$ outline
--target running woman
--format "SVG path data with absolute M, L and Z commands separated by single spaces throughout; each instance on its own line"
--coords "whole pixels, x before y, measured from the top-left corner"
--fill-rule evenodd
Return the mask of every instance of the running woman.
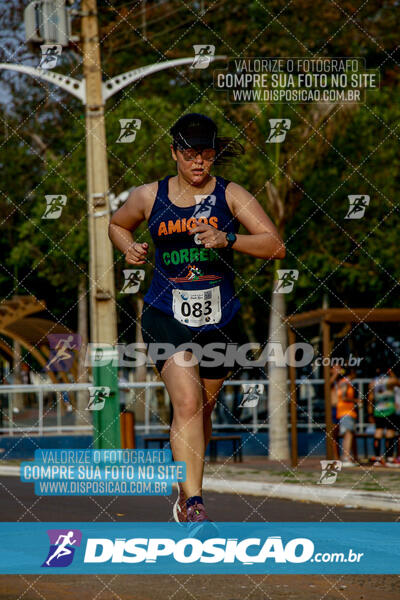
M 211 414 L 224 381 L 233 367 L 207 365 L 205 360 L 198 361 L 189 350 L 182 349 L 182 345 L 199 344 L 202 349 L 206 344 L 218 342 L 224 346 L 237 340 L 240 302 L 234 291 L 233 250 L 264 259 L 282 259 L 285 255 L 285 247 L 275 227 L 256 199 L 240 185 L 210 173 L 215 164 L 222 164 L 243 153 L 243 147 L 232 139 L 218 137 L 217 125 L 205 115 L 191 112 L 181 117 L 170 130 L 172 137 L 171 152 L 178 174 L 134 188 L 125 203 L 112 217 L 109 229 L 110 239 L 125 256 L 127 263 L 137 266 L 148 263 L 148 244 L 133 241 L 132 233 L 142 221 L 146 220 L 155 248 L 155 266 L 150 288 L 145 296 L 141 322 L 143 338 L 146 344 L 169 343 L 175 348 L 168 355 L 152 357 L 169 394 L 173 408 L 173 419 L 170 430 L 170 442 L 174 460 L 186 462 L 187 479 L 181 483 L 173 512 L 175 520 L 179 522 L 209 521 L 202 497 L 202 485 L 205 451 L 211 436 Z M 249 234 L 237 234 L 241 223 Z

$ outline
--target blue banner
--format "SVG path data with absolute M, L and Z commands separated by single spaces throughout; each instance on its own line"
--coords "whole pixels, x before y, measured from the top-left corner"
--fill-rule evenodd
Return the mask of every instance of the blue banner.
M 35 460 L 21 463 L 21 481 L 35 483 L 35 495 L 58 496 L 97 495 L 172 495 L 172 483 L 186 480 L 186 466 L 184 462 L 173 462 L 171 450 L 83 450 L 37 449 L 35 453 Z
M 388 574 L 400 574 L 400 523 L 210 523 L 203 524 L 149 523 L 0 523 L 0 574 L 7 574 L 182 574 Z

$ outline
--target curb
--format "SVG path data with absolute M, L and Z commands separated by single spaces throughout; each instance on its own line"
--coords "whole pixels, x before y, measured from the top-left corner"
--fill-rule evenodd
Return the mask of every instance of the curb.
M 13 466 L 7 465 L 2 465 L 4 466 L 0 466 L 0 475 L 11 476 L 20 476 L 20 466 L 18 465 Z
M 352 489 L 328 486 L 303 486 L 294 484 L 274 483 L 240 480 L 216 480 L 205 476 L 203 488 L 207 490 L 222 493 L 234 493 L 244 495 L 262 496 L 269 498 L 278 498 L 299 501 L 303 501 L 356 508 L 375 509 L 396 512 L 400 512 L 400 496 L 387 493 L 363 491 L 356 491 Z

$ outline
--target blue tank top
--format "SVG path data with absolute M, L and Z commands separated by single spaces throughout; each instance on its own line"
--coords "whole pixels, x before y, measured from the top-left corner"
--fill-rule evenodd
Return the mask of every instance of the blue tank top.
M 238 232 L 240 224 L 231 211 L 226 201 L 225 192 L 228 181 L 217 175 L 215 189 L 211 194 L 198 197 L 196 204 L 186 207 L 178 207 L 171 202 L 168 196 L 168 182 L 171 176 L 167 176 L 158 183 L 158 192 L 148 222 L 148 227 L 155 246 L 155 267 L 150 287 L 144 298 L 145 302 L 155 307 L 197 331 L 204 331 L 222 327 L 228 323 L 240 308 L 240 303 L 235 294 L 234 287 L 233 250 L 228 248 L 207 248 L 196 238 L 196 234 L 189 235 L 188 229 L 193 226 L 195 218 L 211 225 L 225 232 Z

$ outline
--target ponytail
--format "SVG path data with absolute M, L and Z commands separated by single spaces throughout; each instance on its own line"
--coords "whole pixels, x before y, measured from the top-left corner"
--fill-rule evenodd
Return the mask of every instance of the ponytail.
M 216 142 L 217 149 L 216 157 L 214 161 L 214 165 L 218 165 L 231 164 L 233 159 L 239 157 L 245 153 L 245 148 L 241 143 L 234 139 L 230 137 L 217 137 Z

